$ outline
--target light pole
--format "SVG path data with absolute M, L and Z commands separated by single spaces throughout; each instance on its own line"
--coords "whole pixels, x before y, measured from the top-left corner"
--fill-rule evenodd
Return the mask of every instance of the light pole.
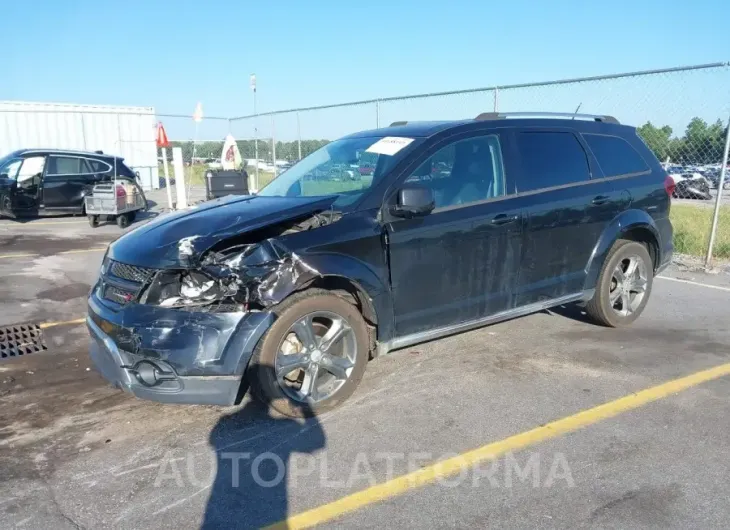
M 297 134 L 298 142 L 297 140 L 298 146 L 298 161 L 302 159 L 301 142 L 301 137 L 300 124 L 299 113 L 298 111 L 296 115 L 297 119 Z
M 250 74 L 250 85 L 253 92 L 254 123 L 254 132 L 255 154 L 255 188 L 258 192 L 259 183 L 258 150 L 258 117 L 257 112 L 256 91 L 256 78 L 255 74 Z
M 273 164 L 274 178 L 278 177 L 277 176 L 276 153 L 275 129 L 275 119 L 273 114 L 271 120 L 271 133 L 272 137 L 271 142 L 272 160 Z

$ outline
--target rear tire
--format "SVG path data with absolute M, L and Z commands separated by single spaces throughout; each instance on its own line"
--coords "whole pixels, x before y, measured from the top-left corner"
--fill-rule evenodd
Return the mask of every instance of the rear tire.
M 600 273 L 593 297 L 586 306 L 586 312 L 599 324 L 610 327 L 620 327 L 629 325 L 638 318 L 643 311 L 649 299 L 653 282 L 653 261 L 647 249 L 643 244 L 626 240 L 618 240 L 611 249 Z
M 254 397 L 282 414 L 292 417 L 306 417 L 316 415 L 335 408 L 343 402 L 355 391 L 363 376 L 369 356 L 369 336 L 367 326 L 357 307 L 343 298 L 324 290 L 313 289 L 294 294 L 274 309 L 277 319 L 256 347 L 246 374 Z M 313 319 L 315 328 L 315 348 L 305 347 L 306 339 L 300 342 L 300 332 L 292 330 L 308 319 Z M 341 336 L 326 348 L 326 334 L 336 327 L 334 319 L 340 319 L 344 330 Z M 305 365 L 285 375 L 283 365 L 289 366 L 295 356 L 301 357 Z M 326 367 L 332 358 L 345 366 L 339 378 Z M 326 319 L 320 315 L 331 315 L 333 319 L 328 327 Z M 312 381 L 311 392 L 305 391 L 306 381 Z M 314 377 L 307 375 L 313 369 Z M 297 344 L 292 347 L 292 340 Z
M 119 227 L 123 229 L 130 225 L 130 221 L 128 215 L 129 214 L 122 214 L 117 216 L 116 221 L 116 222 Z
M 88 219 L 89 223 L 92 228 L 97 228 L 99 225 L 99 216 L 97 215 L 88 215 Z

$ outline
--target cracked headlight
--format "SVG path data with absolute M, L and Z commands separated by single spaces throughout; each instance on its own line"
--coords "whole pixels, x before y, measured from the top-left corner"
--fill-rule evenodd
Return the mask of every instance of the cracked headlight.
M 166 307 L 175 307 L 193 305 L 204 305 L 221 299 L 226 294 L 221 291 L 219 282 L 204 273 L 193 271 L 179 271 L 169 272 L 165 271 L 158 274 L 153 281 L 145 296 L 144 303 Z

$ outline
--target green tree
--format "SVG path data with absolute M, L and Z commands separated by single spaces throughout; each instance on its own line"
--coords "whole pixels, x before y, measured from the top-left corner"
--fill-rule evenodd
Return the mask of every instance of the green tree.
M 666 125 L 660 128 L 656 127 L 650 121 L 645 124 L 637 128 L 637 132 L 662 163 L 669 158 L 673 158 L 672 153 L 673 148 L 676 148 L 671 137 L 672 135 L 672 128 Z
M 672 130 L 670 126 L 656 127 L 650 121 L 637 128 L 637 132 L 644 140 L 660 161 L 664 162 L 668 160 L 675 163 L 694 165 L 717 164 L 722 161 L 725 137 L 727 133 L 727 128 L 723 126 L 722 121 L 718 119 L 711 125 L 701 118 L 693 117 L 689 122 L 681 138 L 672 137 Z

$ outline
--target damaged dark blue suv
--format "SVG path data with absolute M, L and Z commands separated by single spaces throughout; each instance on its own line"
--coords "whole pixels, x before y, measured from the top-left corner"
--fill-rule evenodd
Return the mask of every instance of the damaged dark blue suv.
M 631 324 L 647 305 L 654 275 L 669 263 L 672 252 L 672 228 L 668 217 L 673 183 L 633 129 L 607 116 L 506 115 L 487 113 L 469 121 L 396 123 L 387 128 L 357 133 L 332 142 L 298 163 L 254 196 L 227 197 L 161 217 L 121 237 L 108 248 L 98 280 L 88 299 L 92 360 L 107 379 L 139 397 L 173 403 L 234 404 L 247 389 L 285 415 L 317 413 L 339 404 L 355 391 L 370 358 L 406 346 L 570 302 L 580 302 L 597 322 L 613 327 Z

